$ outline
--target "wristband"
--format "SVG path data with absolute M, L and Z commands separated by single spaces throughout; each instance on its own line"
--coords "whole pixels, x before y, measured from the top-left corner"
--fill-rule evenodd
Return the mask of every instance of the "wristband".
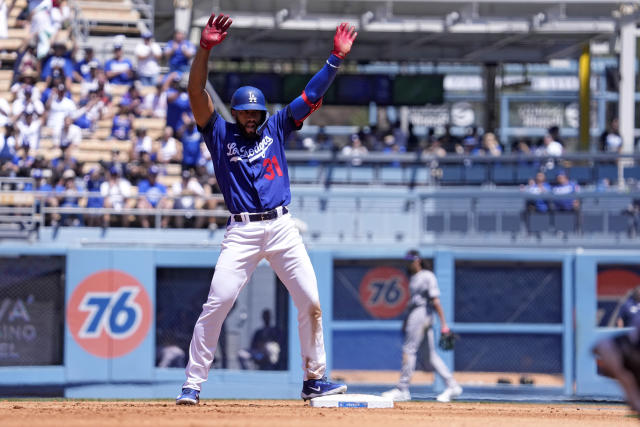
M 326 63 L 330 66 L 334 68 L 340 68 L 341 65 L 343 61 L 344 57 L 341 58 L 338 54 L 334 51 L 327 60 Z

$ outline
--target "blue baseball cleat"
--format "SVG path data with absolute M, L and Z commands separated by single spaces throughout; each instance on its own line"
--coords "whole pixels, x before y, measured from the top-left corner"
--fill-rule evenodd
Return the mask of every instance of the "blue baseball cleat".
M 179 396 L 177 397 L 176 402 L 177 405 L 195 405 L 199 404 L 199 391 L 189 388 L 183 388 Z
M 329 382 L 326 377 L 319 379 L 312 379 L 304 381 L 301 393 L 301 398 L 305 401 L 316 397 L 339 394 L 345 393 L 347 389 L 347 385 Z

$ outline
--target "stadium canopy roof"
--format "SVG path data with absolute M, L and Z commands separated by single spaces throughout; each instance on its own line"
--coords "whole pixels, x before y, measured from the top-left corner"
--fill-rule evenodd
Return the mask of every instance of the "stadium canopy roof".
M 330 49 L 332 41 L 331 36 L 339 22 L 346 21 L 356 24 L 359 33 L 357 44 L 349 58 L 361 61 L 434 61 L 483 63 L 488 62 L 545 62 L 555 58 L 575 57 L 585 43 L 595 41 L 614 41 L 621 15 L 637 20 L 640 1 L 582 0 L 484 0 L 466 1 L 442 0 L 213 0 L 213 10 L 229 14 L 234 20 L 232 31 L 224 44 L 216 48 L 215 57 L 238 58 L 304 59 L 323 58 Z M 211 10 L 212 0 L 196 1 L 193 16 L 195 26 L 204 26 Z

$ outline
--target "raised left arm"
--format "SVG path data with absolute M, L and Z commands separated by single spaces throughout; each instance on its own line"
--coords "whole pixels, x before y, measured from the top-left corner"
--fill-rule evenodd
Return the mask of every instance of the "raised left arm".
M 312 77 L 300 96 L 293 100 L 289 105 L 292 116 L 299 127 L 307 117 L 321 106 L 322 102 L 322 98 L 333 81 L 342 62 L 351 49 L 353 43 L 357 35 L 355 28 L 347 23 L 341 23 L 337 28 L 334 38 L 334 47 L 330 56 L 321 70 Z

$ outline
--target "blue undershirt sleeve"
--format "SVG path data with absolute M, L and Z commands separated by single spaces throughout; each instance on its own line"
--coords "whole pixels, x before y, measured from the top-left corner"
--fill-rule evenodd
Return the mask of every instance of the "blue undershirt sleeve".
M 332 54 L 327 60 L 322 69 L 313 76 L 302 93 L 307 97 L 306 101 L 302 95 L 293 100 L 289 105 L 289 110 L 292 117 L 297 123 L 301 124 L 303 120 L 319 107 L 319 102 L 333 81 L 342 62 L 340 58 Z

